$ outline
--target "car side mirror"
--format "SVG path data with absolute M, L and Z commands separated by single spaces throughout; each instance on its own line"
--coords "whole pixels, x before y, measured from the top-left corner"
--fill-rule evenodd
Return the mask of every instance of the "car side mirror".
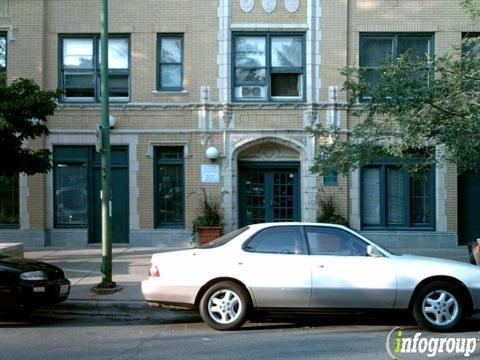
M 367 255 L 371 257 L 382 257 L 383 255 L 379 252 L 377 248 L 372 245 L 368 245 L 367 248 Z

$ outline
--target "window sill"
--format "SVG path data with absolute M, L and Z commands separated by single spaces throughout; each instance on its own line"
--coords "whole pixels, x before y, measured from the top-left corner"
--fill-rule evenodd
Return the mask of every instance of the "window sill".
M 153 89 L 152 94 L 157 95 L 185 95 L 189 94 L 189 92 L 185 90 L 173 91 L 168 91 L 154 90 Z
M 14 225 L 0 224 L 0 230 L 16 230 L 20 229 L 20 225 Z

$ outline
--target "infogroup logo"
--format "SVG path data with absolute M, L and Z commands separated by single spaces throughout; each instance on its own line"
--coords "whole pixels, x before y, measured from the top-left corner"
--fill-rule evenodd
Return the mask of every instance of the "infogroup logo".
M 399 359 L 402 354 L 417 354 L 424 355 L 429 358 L 433 358 L 440 354 L 451 354 L 462 355 L 466 358 L 470 357 L 475 351 L 480 338 L 476 337 L 428 337 L 419 332 L 416 333 L 412 336 L 406 336 L 402 328 L 396 327 L 390 331 L 387 336 L 385 344 L 388 355 L 393 359 Z

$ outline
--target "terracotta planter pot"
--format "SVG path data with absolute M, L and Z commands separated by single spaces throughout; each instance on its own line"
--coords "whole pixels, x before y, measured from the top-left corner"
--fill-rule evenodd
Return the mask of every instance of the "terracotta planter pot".
M 222 227 L 199 227 L 195 230 L 198 234 L 198 241 L 199 245 L 202 245 L 208 243 L 213 240 L 221 236 L 221 233 Z

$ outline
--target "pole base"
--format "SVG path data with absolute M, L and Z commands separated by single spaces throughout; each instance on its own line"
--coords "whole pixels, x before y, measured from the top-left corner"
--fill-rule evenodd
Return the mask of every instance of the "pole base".
M 92 287 L 90 290 L 95 293 L 101 295 L 106 295 L 115 293 L 120 291 L 124 289 L 123 288 L 119 286 L 117 286 L 115 282 L 103 282 L 102 280 L 102 282 Z

